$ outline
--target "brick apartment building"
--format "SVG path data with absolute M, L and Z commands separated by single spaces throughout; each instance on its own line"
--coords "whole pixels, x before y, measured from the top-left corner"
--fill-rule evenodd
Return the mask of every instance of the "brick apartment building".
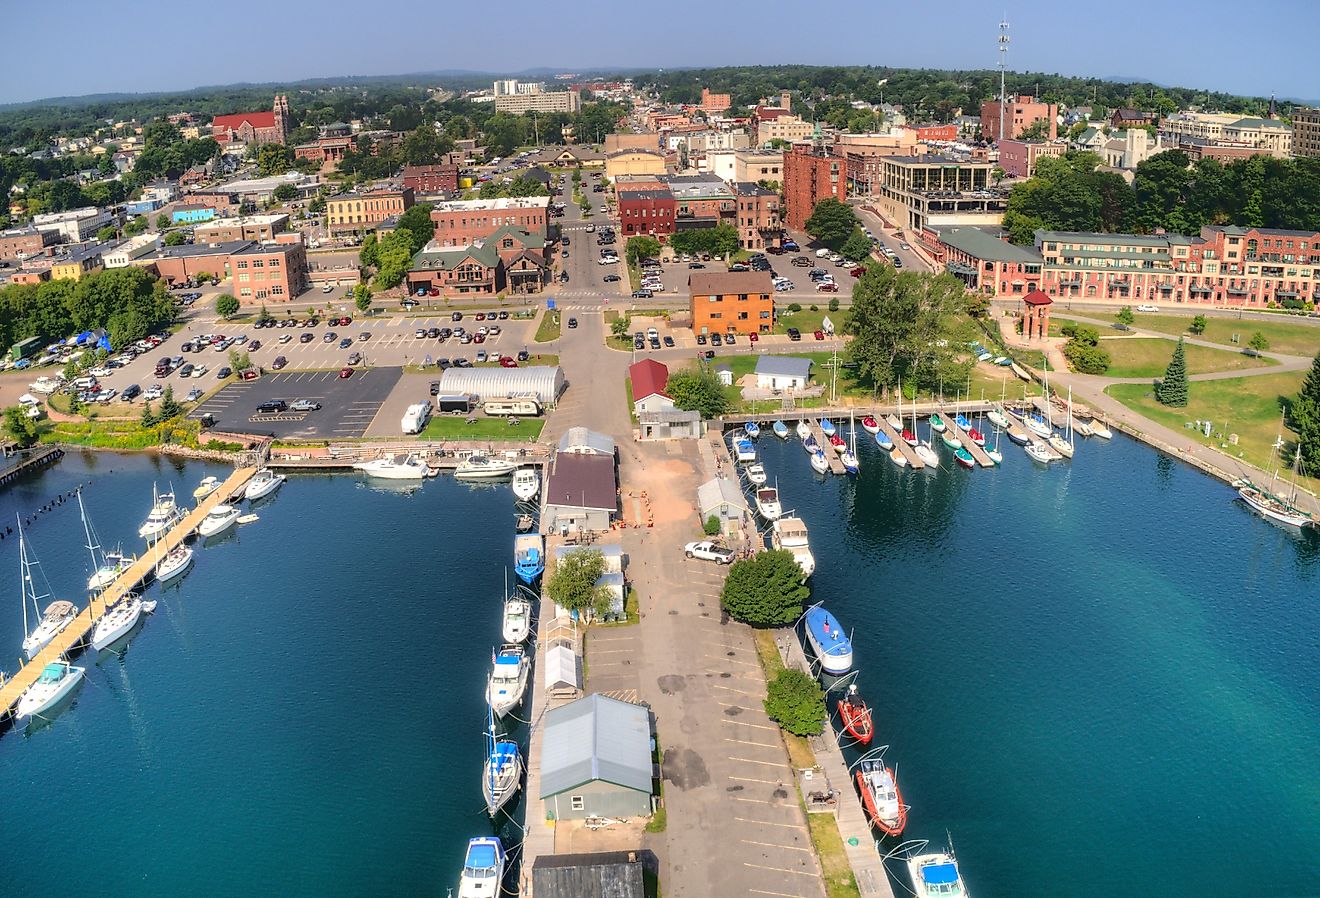
M 295 241 L 252 243 L 229 256 L 229 266 L 233 276 L 233 294 L 242 302 L 288 301 L 305 291 L 307 284 L 307 261 L 305 249 L 300 239 Z
M 306 159 L 317 163 L 323 169 L 334 169 L 354 147 L 352 138 L 345 136 L 323 136 L 312 142 L 295 146 L 293 151 L 296 159 Z
M 896 128 L 888 132 L 864 134 L 840 134 L 835 137 L 833 149 L 834 154 L 846 160 L 847 190 L 850 195 L 868 196 L 877 192 L 882 179 L 882 159 L 896 155 L 915 155 L 924 151 L 915 131 Z
M 201 191 L 187 193 L 185 197 L 187 202 L 215 208 L 217 216 L 229 216 L 236 215 L 241 204 L 240 198 L 235 193 L 220 191 Z
M 782 242 L 782 223 L 778 193 L 749 182 L 741 182 L 736 185 L 737 199 L 737 225 L 741 248 L 759 252 L 769 247 L 779 247 Z
M 731 107 L 731 95 L 726 93 L 712 93 L 708 88 L 702 87 L 701 101 L 698 105 L 699 109 L 708 114 L 722 113 Z
M 1060 142 L 1052 143 L 1041 141 L 1026 141 L 1007 138 L 999 144 L 999 165 L 1008 177 L 1023 178 L 1032 177 L 1038 159 L 1051 156 L 1063 156 L 1067 151 L 1068 145 Z
M 194 227 L 195 242 L 216 243 L 243 240 L 263 241 L 274 240 L 277 235 L 287 231 L 289 216 L 283 213 L 217 219 Z
M 724 222 L 732 223 L 736 217 L 737 203 L 733 189 L 724 181 L 716 176 L 708 174 L 667 176 L 664 180 L 673 196 L 676 204 L 676 226 L 678 230 L 712 228 Z
M 350 193 L 327 199 L 327 223 L 331 234 L 362 233 L 372 230 L 383 221 L 401 215 L 413 205 L 414 193 L 412 189 L 404 187 L 379 189 L 358 193 Z
M 485 200 L 462 200 L 439 203 L 432 208 L 431 217 L 434 227 L 434 240 L 439 247 L 460 247 L 469 245 L 505 226 L 512 226 L 538 236 L 544 241 L 547 235 L 547 214 L 550 197 L 523 197 Z
M 1051 140 L 1057 139 L 1057 124 L 1058 108 L 1056 104 L 1043 103 L 1028 95 L 1022 95 L 1003 102 L 995 100 L 983 102 L 981 110 L 982 139 L 992 142 L 999 140 L 1001 112 L 1004 118 L 1003 137 L 1015 139 L 1038 121 L 1047 121 L 1047 131 L 1043 136 Z
M 926 124 L 905 124 L 901 126 L 903 130 L 913 133 L 918 141 L 935 141 L 952 142 L 958 139 L 958 127 L 953 124 L 946 124 L 928 123 Z
M 458 165 L 432 164 L 430 165 L 409 165 L 404 168 L 402 174 L 402 183 L 404 187 L 413 190 L 416 195 L 451 193 L 458 189 Z
M 690 306 L 694 332 L 699 334 L 720 333 L 768 333 L 773 329 L 774 318 L 773 288 L 769 272 L 748 271 L 744 272 L 695 272 L 689 276 Z
M 29 226 L 0 231 L 0 263 L 38 255 L 48 246 L 55 244 L 60 236 L 58 231 L 41 231 Z
M 1024 295 L 1040 287 L 1042 260 L 1036 251 L 1015 245 L 1002 238 L 999 228 L 982 228 L 971 226 L 926 227 L 921 234 L 922 242 L 937 262 L 943 264 L 946 271 L 962 280 L 969 290 L 988 295 Z
M 845 160 L 824 147 L 808 143 L 794 144 L 784 159 L 784 218 L 788 227 L 801 231 L 818 201 L 831 197 L 845 203 L 847 198 L 847 177 Z
M 647 235 L 659 238 L 662 242 L 676 230 L 676 200 L 668 188 L 653 189 L 631 190 L 619 189 L 618 194 L 618 214 L 621 232 L 625 240 L 630 236 Z
M 1294 110 L 1292 119 L 1293 129 L 1293 142 L 1292 151 L 1295 156 L 1320 156 L 1320 109 L 1310 108 L 1299 108 Z

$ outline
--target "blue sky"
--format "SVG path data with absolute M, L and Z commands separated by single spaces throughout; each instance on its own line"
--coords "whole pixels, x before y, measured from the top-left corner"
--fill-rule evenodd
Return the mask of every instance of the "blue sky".
M 309 3 L 217 4 L 214 0 L 116 4 L 71 0 L 60 7 L 60 41 L 41 38 L 8 41 L 0 81 L 0 102 L 114 91 L 147 92 L 240 82 L 289 81 L 312 77 L 389 74 L 452 69 L 510 72 L 541 65 L 561 69 L 807 63 L 981 68 L 994 66 L 1000 4 L 983 0 L 939 0 L 934 3 L 834 0 L 772 4 L 745 0 L 546 4 L 543 0 L 507 0 L 484 10 L 449 0 L 397 0 L 377 5 L 331 0 Z M 1320 68 L 1314 64 L 1313 40 L 1320 22 L 1320 0 L 1262 0 L 1244 7 L 1240 0 L 1201 0 L 1197 4 L 1157 0 L 1115 0 L 1081 3 L 1064 0 L 999 0 L 1012 25 L 1011 69 L 1080 75 L 1145 77 L 1163 83 L 1246 93 L 1320 99 Z

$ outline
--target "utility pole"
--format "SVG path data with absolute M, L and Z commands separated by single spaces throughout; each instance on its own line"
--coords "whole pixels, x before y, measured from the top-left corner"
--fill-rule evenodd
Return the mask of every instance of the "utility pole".
M 1001 108 L 1000 112 L 998 140 L 1001 144 L 1004 139 L 1004 127 L 1007 107 L 1006 84 L 1006 56 L 1010 39 L 1008 32 L 1009 26 L 1005 16 L 999 25 L 1000 33 L 998 40 L 999 48 L 1000 98 Z

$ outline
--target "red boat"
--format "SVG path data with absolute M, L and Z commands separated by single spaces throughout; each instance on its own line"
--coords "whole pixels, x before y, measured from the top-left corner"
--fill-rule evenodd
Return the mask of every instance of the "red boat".
M 855 779 L 871 823 L 887 835 L 899 836 L 905 828 L 908 810 L 902 799 L 893 770 L 884 766 L 881 760 L 863 760 L 855 774 Z
M 828 437 L 830 443 L 837 452 L 841 453 L 847 449 L 847 442 L 835 432 Z
M 861 422 L 864 430 L 873 435 L 879 432 L 880 427 L 878 422 L 875 417 L 869 415 L 864 417 L 863 417 Z
M 908 429 L 904 429 L 901 435 L 903 440 L 912 446 L 916 446 L 918 443 L 918 439 L 912 431 Z
M 974 427 L 968 430 L 968 435 L 975 444 L 982 447 L 986 444 L 986 438 L 979 430 Z
M 837 706 L 844 730 L 861 744 L 869 744 L 873 738 L 874 730 L 871 710 L 857 692 L 857 685 L 852 685 L 845 697 L 839 700 Z

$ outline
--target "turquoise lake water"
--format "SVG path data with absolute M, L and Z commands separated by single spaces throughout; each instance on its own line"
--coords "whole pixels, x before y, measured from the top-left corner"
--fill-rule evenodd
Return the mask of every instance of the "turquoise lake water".
M 1012 447 L 1001 470 L 903 473 L 868 449 L 860 479 L 815 479 L 796 440 L 781 444 L 767 431 L 758 448 L 790 507 L 807 520 L 818 562 L 814 591 L 855 634 L 860 681 L 912 809 L 907 836 L 943 841 L 950 832 L 973 896 L 1289 896 L 1315 894 L 1320 875 L 1320 672 L 1320 546 L 1250 516 L 1222 485 L 1128 440 L 1084 441 L 1074 462 L 1041 469 Z M 161 604 L 122 655 L 80 656 L 90 673 L 75 703 L 45 728 L 0 736 L 8 863 L 0 864 L 0 895 L 439 895 L 455 884 L 466 838 L 491 832 L 480 797 L 485 674 L 498 633 L 504 570 L 512 561 L 513 499 L 507 486 L 470 488 L 443 477 L 407 493 L 342 477 L 296 477 L 258 511 L 262 520 L 199 550 L 195 568 L 175 586 L 148 590 Z M 77 454 L 0 494 L 0 520 L 32 511 L 80 484 L 103 542 L 134 547 L 155 480 L 187 494 L 213 467 L 140 456 Z M 38 514 L 28 537 L 58 596 L 80 596 L 88 565 L 75 503 Z M 0 609 L 1 666 L 12 671 L 22 638 L 16 539 L 0 540 L 0 576 L 13 572 Z

